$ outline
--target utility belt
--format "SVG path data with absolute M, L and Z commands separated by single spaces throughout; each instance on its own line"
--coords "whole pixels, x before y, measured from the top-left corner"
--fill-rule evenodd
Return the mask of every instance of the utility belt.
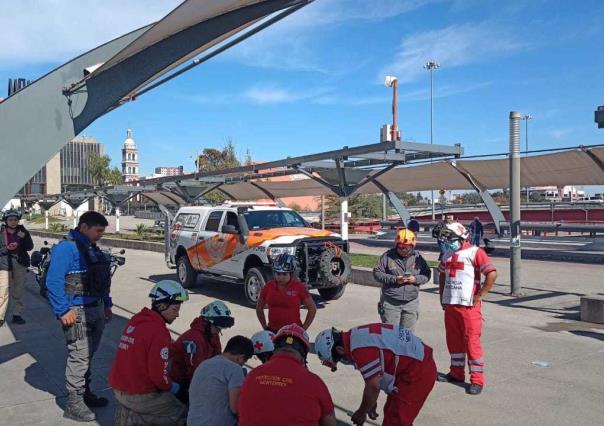
M 103 297 L 109 294 L 110 284 L 111 281 L 109 272 L 105 277 L 104 274 L 93 275 L 87 272 L 83 273 L 70 274 L 65 277 L 65 294 L 71 296 Z

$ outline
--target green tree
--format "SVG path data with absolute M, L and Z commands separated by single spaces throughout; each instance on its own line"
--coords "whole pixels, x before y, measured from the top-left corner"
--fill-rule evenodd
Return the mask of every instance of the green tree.
M 460 200 L 461 200 L 461 204 L 478 204 L 482 203 L 482 199 L 480 195 L 478 193 L 474 192 L 469 192 L 461 195 Z
M 118 167 L 113 167 L 109 172 L 107 178 L 107 183 L 110 185 L 119 185 L 123 184 L 123 176 L 121 172 Z
M 297 203 L 294 202 L 287 206 L 291 209 L 297 212 L 300 212 L 302 209 L 302 207 Z
M 196 162 L 197 170 L 201 173 L 225 169 L 239 167 L 241 164 L 236 155 L 235 145 L 231 137 L 225 139 L 225 142 L 222 151 L 214 148 L 205 148 L 199 156 Z M 204 198 L 209 202 L 213 204 L 220 204 L 224 202 L 226 198 L 224 193 L 215 190 L 205 195 Z
M 374 194 L 362 194 L 358 195 L 353 195 L 349 200 L 349 210 L 354 218 L 380 218 L 382 213 L 382 200 L 380 195 Z
M 88 158 L 88 166 L 89 172 L 93 180 L 95 186 L 112 185 L 118 185 L 123 183 L 123 178 L 120 170 L 116 167 L 110 168 L 111 159 L 108 155 L 100 156 L 95 153 L 91 153 Z

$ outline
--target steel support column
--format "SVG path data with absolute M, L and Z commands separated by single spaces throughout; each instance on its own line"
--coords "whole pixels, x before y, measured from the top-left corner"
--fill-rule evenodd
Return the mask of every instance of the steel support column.
M 448 163 L 463 176 L 471 184 L 481 197 L 494 223 L 498 236 L 502 236 L 501 224 L 505 222 L 505 218 L 501 210 L 484 185 L 482 184 L 467 171 L 462 167 L 458 165 L 454 160 Z
M 348 240 L 349 217 L 350 217 L 348 210 L 348 197 L 343 197 L 339 200 L 341 200 L 340 212 L 341 226 L 341 238 L 346 241 Z
M 515 296 L 521 295 L 521 235 L 520 196 L 520 126 L 521 114 L 518 112 L 510 112 L 509 121 L 509 162 L 510 194 L 510 250 L 511 248 L 510 262 L 511 294 Z

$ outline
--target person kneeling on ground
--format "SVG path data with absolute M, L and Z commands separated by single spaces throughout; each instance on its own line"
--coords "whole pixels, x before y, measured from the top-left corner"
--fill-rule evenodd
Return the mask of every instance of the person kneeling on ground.
M 346 332 L 339 331 L 333 328 L 322 331 L 315 340 L 315 350 L 322 363 L 336 371 L 338 362 L 353 364 L 365 381 L 362 401 L 359 408 L 351 417 L 354 425 L 363 425 L 368 415 L 371 420 L 377 420 L 377 402 L 380 390 L 388 394 L 384 410 L 383 426 L 405 426 L 412 425 L 434 385 L 437 373 L 432 348 L 426 345 L 409 330 L 396 325 L 375 323 L 354 328 Z
M 308 336 L 304 329 L 295 324 L 290 324 L 280 329 L 274 338 L 275 352 L 269 361 L 251 371 L 247 376 L 241 389 L 239 405 L 239 426 L 304 426 L 308 425 L 335 426 L 336 422 L 333 403 L 327 387 L 319 377 L 305 368 L 305 362 L 310 345 Z
M 247 360 L 253 356 L 254 351 L 252 342 L 249 338 L 242 336 L 235 336 L 229 340 L 222 355 L 218 355 L 201 363 L 195 371 L 189 389 L 189 411 L 187 421 L 187 426 L 235 426 L 237 422 L 237 412 L 240 388 L 244 380 L 244 373 L 243 366 Z
M 195 370 L 202 362 L 221 353 L 222 349 L 220 335 L 222 329 L 232 327 L 235 322 L 227 305 L 221 301 L 216 300 L 203 307 L 199 317 L 195 318 L 191 324 L 190 329 L 181 335 L 172 346 L 170 354 L 170 376 L 182 386 L 178 396 L 183 402 L 188 403 L 187 392 Z
M 109 383 L 113 387 L 116 399 L 120 405 L 116 413 L 115 420 L 116 425 L 144 424 L 149 425 L 184 425 L 186 420 L 186 406 L 177 399 L 175 395 L 179 389 L 179 384 L 172 381 L 168 373 L 168 365 L 171 337 L 166 324 L 170 324 L 178 317 L 181 304 L 189 299 L 186 290 L 177 282 L 170 280 L 162 280 L 151 289 L 149 296 L 152 301 L 152 309 L 144 308 L 130 319 L 122 334 L 114 363 L 109 376 Z
M 267 362 L 272 356 L 274 352 L 275 347 L 273 341 L 275 334 L 272 332 L 267 330 L 263 330 L 254 334 L 251 338 L 253 344 L 254 350 L 254 354 L 263 364 Z

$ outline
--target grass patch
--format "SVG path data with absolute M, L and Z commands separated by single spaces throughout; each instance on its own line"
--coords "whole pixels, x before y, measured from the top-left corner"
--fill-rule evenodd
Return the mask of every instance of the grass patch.
M 31 219 L 26 218 L 28 222 L 32 223 L 39 224 L 45 223 L 45 215 L 39 214 L 33 214 L 31 218 Z M 58 223 L 62 222 L 62 220 L 52 216 L 49 216 L 49 223 Z
M 358 267 L 374 268 L 380 256 L 376 255 L 365 254 L 349 253 L 351 260 L 353 266 Z M 426 261 L 430 267 L 437 267 L 439 262 L 434 261 Z

